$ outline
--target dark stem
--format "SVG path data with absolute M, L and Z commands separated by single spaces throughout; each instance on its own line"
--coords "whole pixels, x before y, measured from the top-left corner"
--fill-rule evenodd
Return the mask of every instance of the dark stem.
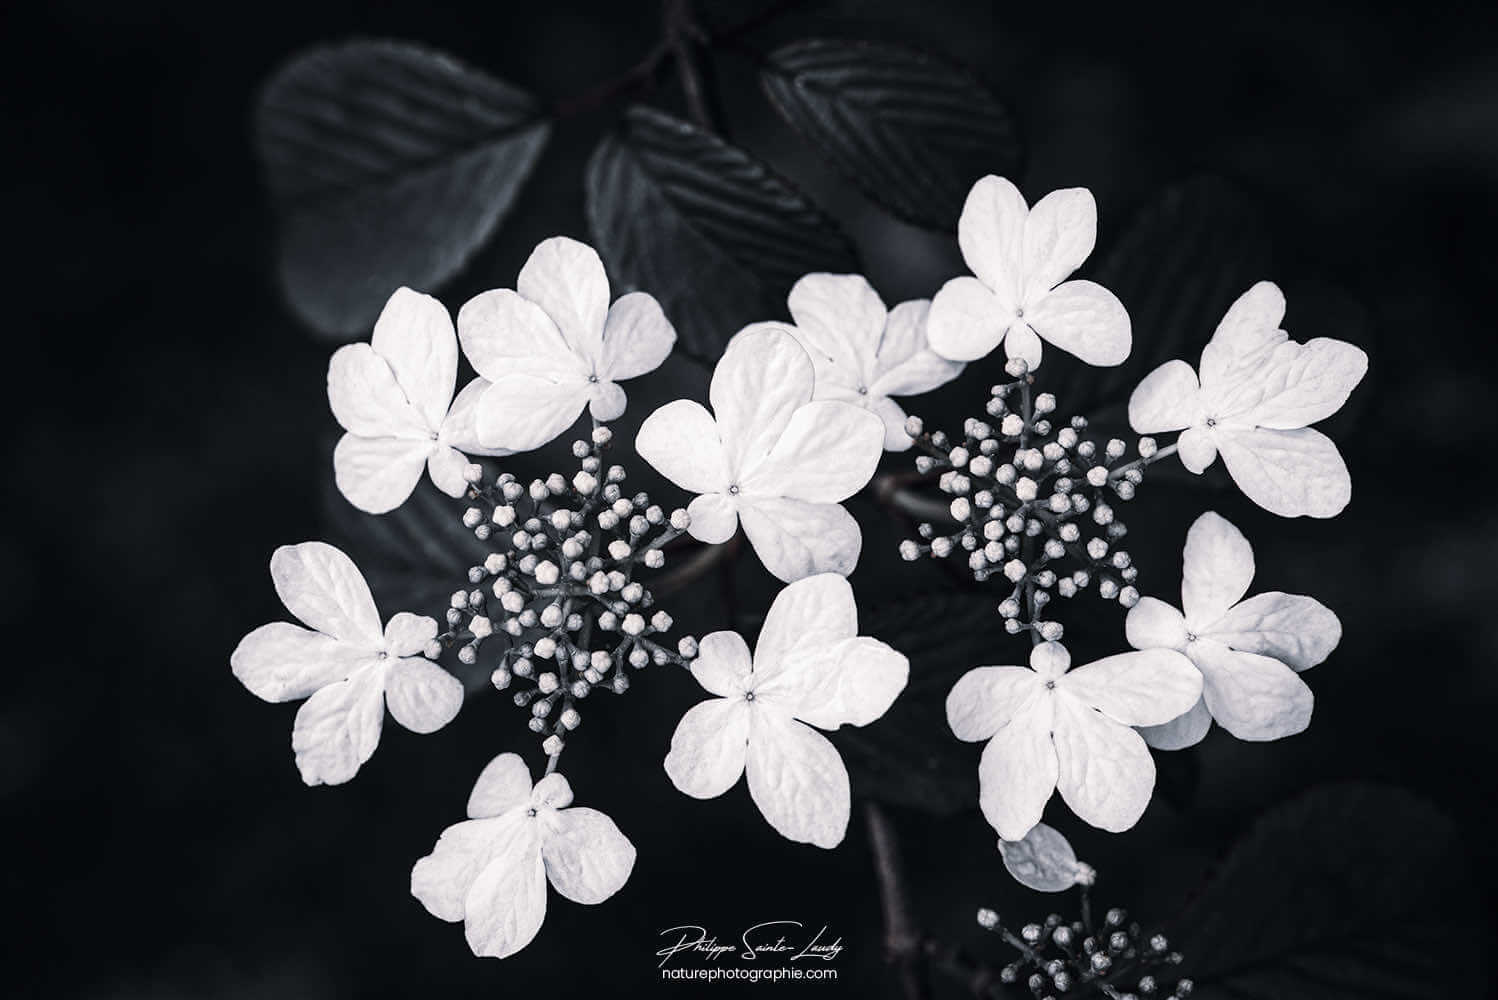
M 664 0 L 663 13 L 664 40 L 673 55 L 683 92 L 689 118 L 700 127 L 715 132 L 713 120 L 708 108 L 703 79 L 697 56 L 697 46 L 709 40 L 693 16 L 691 0 Z
M 923 1000 L 929 995 L 925 974 L 927 954 L 912 912 L 898 851 L 898 841 L 892 823 L 879 805 L 870 799 L 864 806 L 870 844 L 874 859 L 885 931 L 884 946 L 886 961 L 894 967 L 899 978 L 903 994 L 909 1000 Z

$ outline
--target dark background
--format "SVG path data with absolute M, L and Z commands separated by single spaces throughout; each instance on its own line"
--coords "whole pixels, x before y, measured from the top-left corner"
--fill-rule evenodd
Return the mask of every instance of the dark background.
M 59 3 L 6 11 L 6 84 L 13 317 L 6 469 L 10 527 L 0 552 L 9 642 L 0 724 L 0 778 L 12 988 L 22 995 L 124 997 L 306 997 L 668 990 L 653 979 L 658 930 L 676 923 L 736 927 L 773 917 L 827 924 L 847 944 L 837 996 L 892 991 L 879 960 L 880 915 L 858 810 L 842 848 L 829 853 L 783 841 L 758 817 L 742 787 L 708 804 L 676 794 L 659 768 L 673 724 L 700 693 L 681 675 L 643 675 L 627 698 L 595 708 L 563 761 L 581 801 L 612 814 L 641 850 L 631 883 L 598 909 L 557 899 L 535 944 L 505 963 L 472 959 L 458 927 L 436 922 L 408 894 L 408 867 L 459 814 L 474 775 L 494 753 L 512 748 L 539 762 L 518 710 L 482 691 L 446 731 L 420 738 L 388 724 L 379 751 L 349 786 L 308 790 L 298 780 L 287 743 L 294 707 L 261 704 L 229 675 L 228 654 L 245 631 L 281 615 L 265 567 L 276 544 L 359 532 L 346 507 L 327 502 L 333 428 L 322 386 L 329 351 L 284 306 L 273 275 L 274 229 L 247 127 L 257 85 L 299 47 L 358 34 L 424 40 L 550 100 L 576 93 L 632 64 L 658 37 L 655 5 L 556 2 L 443 10 L 421 3 L 253 5 Z M 1495 883 L 1496 522 L 1490 497 L 1498 186 L 1498 69 L 1494 12 L 1346 8 L 1331 4 L 1070 7 L 849 1 L 804 4 L 749 37 L 763 49 L 808 34 L 901 40 L 953 55 L 989 82 L 1022 122 L 1030 153 L 1021 186 L 1031 199 L 1059 185 L 1087 184 L 1100 201 L 1100 246 L 1163 186 L 1202 171 L 1233 180 L 1261 205 L 1294 337 L 1343 336 L 1369 348 L 1373 369 L 1334 431 L 1355 479 L 1353 505 L 1334 522 L 1280 521 L 1227 491 L 1161 485 L 1159 510 L 1136 531 L 1143 591 L 1173 597 L 1185 524 L 1210 505 L 1245 528 L 1259 557 L 1256 588 L 1311 593 L 1339 612 L 1347 633 L 1334 657 L 1308 676 L 1319 704 L 1309 732 L 1271 745 L 1242 745 L 1216 730 L 1134 832 L 1110 838 L 1052 811 L 1104 877 L 1100 890 L 1150 920 L 1167 920 L 1224 848 L 1267 806 L 1325 780 L 1368 779 L 1408 787 L 1453 817 L 1467 844 L 1470 882 L 1489 895 Z M 713 57 L 730 136 L 793 178 L 845 225 L 887 301 L 928 294 L 959 268 L 953 239 L 895 223 L 838 178 L 766 105 L 742 56 Z M 892 807 L 922 922 L 934 934 L 996 955 L 971 923 L 977 905 L 1039 917 L 1052 905 L 1011 882 L 976 809 L 939 819 Z M 499 238 L 442 295 L 454 310 L 474 290 L 511 284 L 531 245 L 554 232 L 585 238 L 579 185 L 585 157 L 618 106 L 562 124 Z M 892 524 L 856 503 L 867 543 L 855 586 L 871 607 L 949 583 L 931 566 L 900 577 Z M 713 587 L 666 600 L 687 631 L 753 626 L 772 584 L 752 560 L 738 568 L 737 610 Z M 633 391 L 626 435 L 659 399 L 702 392 L 704 373 L 674 360 L 652 388 Z M 976 371 L 942 397 L 953 416 L 979 408 L 987 376 Z M 754 5 L 715 3 L 705 19 L 733 21 Z M 678 108 L 674 82 L 642 100 Z

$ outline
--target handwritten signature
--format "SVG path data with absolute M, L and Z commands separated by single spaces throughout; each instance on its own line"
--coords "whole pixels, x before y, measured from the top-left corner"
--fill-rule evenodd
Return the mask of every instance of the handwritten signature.
M 840 935 L 828 942 L 828 928 L 824 925 L 806 942 L 805 924 L 792 920 L 775 920 L 759 923 L 745 929 L 736 943 L 720 943 L 719 938 L 700 925 L 680 925 L 660 931 L 660 937 L 675 937 L 674 942 L 655 952 L 662 960 L 659 967 L 664 967 L 676 956 L 683 953 L 700 956 L 711 962 L 716 962 L 731 954 L 744 961 L 759 961 L 761 956 L 778 957 L 790 962 L 809 960 L 833 961 L 844 949 Z

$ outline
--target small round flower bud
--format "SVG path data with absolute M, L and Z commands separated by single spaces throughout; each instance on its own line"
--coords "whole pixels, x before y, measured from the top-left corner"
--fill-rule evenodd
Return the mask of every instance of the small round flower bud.
M 1140 599 L 1140 595 L 1137 589 L 1132 586 L 1126 586 L 1120 589 L 1118 599 L 1121 605 L 1126 608 L 1132 608 L 1137 605 Z
M 1121 500 L 1126 501 L 1133 499 L 1136 494 L 1136 488 L 1134 484 L 1126 479 L 1115 482 L 1114 487 L 1115 492 Z
M 631 548 L 628 543 L 622 540 L 616 539 L 610 543 L 607 550 L 610 557 L 616 560 L 622 560 L 628 558 L 631 553 Z
M 1004 417 L 1000 423 L 1000 433 L 1007 437 L 1019 437 L 1024 429 L 1024 419 L 1018 414 L 1010 413 Z
M 612 433 L 608 427 L 604 426 L 600 426 L 594 428 L 591 434 L 592 443 L 596 446 L 601 447 L 606 446 L 611 441 Z
M 1065 992 L 1069 990 L 1071 986 L 1071 978 L 1068 972 L 1062 970 L 1053 975 L 1053 982 L 1055 989 L 1059 992 Z
M 1191 996 L 1194 990 L 1194 982 L 1188 978 L 1183 978 L 1177 982 L 1174 991 L 1177 997 L 1184 998 Z
M 917 416 L 911 415 L 906 418 L 904 425 L 904 430 L 907 435 L 913 438 L 918 437 L 923 433 L 924 427 L 922 419 Z
M 966 464 L 969 460 L 971 456 L 966 448 L 959 446 L 951 450 L 948 455 L 948 461 L 955 467 L 960 467 Z
M 1038 943 L 1042 935 L 1042 929 L 1040 925 L 1035 923 L 1030 923 L 1023 926 L 1021 930 L 1021 936 L 1026 943 L 1033 944 Z
M 464 512 L 462 516 L 462 522 L 466 528 L 474 528 L 483 522 L 484 518 L 481 509 L 474 507 L 469 507 Z
M 537 677 L 537 686 L 542 694 L 549 694 L 557 690 L 559 683 L 559 678 L 555 673 L 549 672 L 545 672 Z
M 575 730 L 581 722 L 580 715 L 574 708 L 568 708 L 564 710 L 559 719 L 562 726 L 568 730 Z
M 551 586 L 558 582 L 560 575 L 559 567 L 554 563 L 548 560 L 537 564 L 534 571 L 537 582 L 545 586 Z
M 1154 456 L 1158 449 L 1157 441 L 1152 437 L 1145 436 L 1139 439 L 1137 443 L 1137 449 L 1140 456 L 1147 459 Z
M 1064 634 L 1064 628 L 1060 622 L 1052 621 L 1046 621 L 1041 624 L 1039 629 L 1041 637 L 1047 641 L 1057 641 L 1061 640 Z
M 933 539 L 931 546 L 931 550 L 933 555 L 939 558 L 944 558 L 950 554 L 952 546 L 949 538 L 941 537 Z
M 550 714 L 552 707 L 552 701 L 542 699 L 534 702 L 531 706 L 532 715 L 537 718 L 543 718 Z
M 535 642 L 533 649 L 533 655 L 541 659 L 550 659 L 555 655 L 556 649 L 556 644 L 555 640 L 549 637 L 543 637 Z
M 542 744 L 543 752 L 550 756 L 554 756 L 562 752 L 565 745 L 561 737 L 554 733 L 544 740 Z
M 690 516 L 684 508 L 677 508 L 672 511 L 669 517 L 670 526 L 677 531 L 685 531 L 690 526 L 691 520 Z
M 1098 465 L 1091 468 L 1087 471 L 1086 478 L 1089 484 L 1095 487 L 1101 487 L 1105 485 L 1108 479 L 1108 474 L 1107 470 L 1104 466 Z
M 968 464 L 969 472 L 974 476 L 981 477 L 985 477 L 989 475 L 993 468 L 993 461 L 988 457 L 984 455 L 979 455 L 971 460 Z
M 1027 567 L 1023 562 L 1017 559 L 1013 559 L 1004 564 L 1002 571 L 1007 579 L 1013 582 L 1017 583 L 1023 579 L 1027 572 Z
M 630 582 L 620 589 L 620 597 L 626 602 L 630 604 L 638 603 L 643 599 L 645 592 L 643 586 L 637 582 Z
M 1017 618 L 1012 618 L 1005 621 L 1005 628 L 1007 633 L 1012 635 L 1017 634 L 1022 630 L 1023 626 Z
M 529 719 L 527 726 L 531 731 L 538 734 L 544 731 L 545 724 L 540 717 Z
M 1016 618 L 1020 613 L 1021 609 L 1018 600 L 1011 598 L 1007 598 L 998 605 L 998 610 L 1001 617 L 1008 619 Z
M 1157 952 L 1163 952 L 1167 950 L 1168 946 L 1168 939 L 1162 934 L 1157 933 L 1150 938 L 1149 944 L 1152 951 Z
M 473 617 L 469 623 L 469 629 L 476 638 L 484 638 L 492 634 L 493 628 L 491 620 L 485 616 L 479 615 Z
M 957 521 L 965 521 L 971 516 L 972 510 L 971 503 L 965 498 L 959 497 L 953 500 L 949 506 L 949 511 L 952 518 Z
M 1052 939 L 1058 946 L 1065 947 L 1070 944 L 1072 937 L 1072 931 L 1068 926 L 1062 925 L 1056 927 L 1052 933 Z
M 512 675 L 510 671 L 502 666 L 494 670 L 491 674 L 491 682 L 496 689 L 503 690 L 510 686 L 512 679 Z
M 989 908 L 980 908 L 977 912 L 977 921 L 980 927 L 991 930 L 998 926 L 1000 921 L 999 913 Z
M 1141 995 L 1150 996 L 1156 992 L 1157 986 L 1155 978 L 1150 975 L 1143 975 L 1138 982 L 1138 991 Z
M 915 466 L 918 472 L 923 475 L 927 474 L 934 468 L 935 464 L 934 460 L 928 456 L 922 455 L 915 458 Z
M 644 632 L 646 625 L 644 617 L 638 614 L 632 613 L 625 616 L 622 623 L 622 630 L 626 635 L 633 636 L 638 636 Z
M 574 477 L 572 483 L 574 489 L 579 493 L 586 496 L 592 494 L 598 487 L 598 482 L 596 477 L 584 471 L 580 471 Z
M 1107 555 L 1108 549 L 1107 543 L 1101 538 L 1094 538 L 1089 540 L 1086 546 L 1086 550 L 1089 556 L 1095 560 L 1101 560 Z
M 899 544 L 899 552 L 902 558 L 907 561 L 914 561 L 920 557 L 920 547 L 915 541 L 906 539 Z
M 579 699 L 585 698 L 589 693 L 591 689 L 589 684 L 586 680 L 578 679 L 572 683 L 569 690 L 573 697 Z
M 1028 364 L 1023 358 L 1015 357 L 1008 360 L 1005 366 L 1005 373 L 1014 378 L 1020 378 L 1027 374 L 1029 370 Z
M 1101 973 L 1106 972 L 1112 965 L 1112 959 L 1106 954 L 1100 951 L 1092 954 L 1091 961 L 1091 966 L 1094 972 Z
M 637 647 L 632 649 L 628 657 L 629 664 L 637 669 L 645 667 L 649 662 L 649 655 L 643 648 Z

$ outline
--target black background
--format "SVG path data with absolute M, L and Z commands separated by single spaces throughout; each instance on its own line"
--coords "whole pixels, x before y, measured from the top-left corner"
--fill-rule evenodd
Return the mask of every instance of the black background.
M 631 65 L 659 36 L 655 5 L 555 2 L 442 10 L 423 3 L 253 5 L 61 3 L 6 12 L 6 90 L 13 317 L 6 478 L 11 509 L 0 563 L 9 638 L 0 731 L 9 939 L 22 949 L 4 973 L 23 995 L 246 998 L 661 990 L 653 972 L 660 928 L 702 922 L 731 937 L 742 924 L 779 917 L 826 925 L 846 943 L 839 994 L 878 995 L 885 985 L 869 853 L 857 809 L 844 846 L 830 853 L 782 841 L 758 817 L 742 787 L 708 804 L 676 794 L 659 768 L 673 724 L 700 693 L 678 674 L 645 674 L 627 698 L 595 708 L 563 761 L 581 801 L 612 814 L 641 850 L 631 883 L 598 909 L 557 899 L 535 944 L 505 963 L 471 958 L 458 928 L 435 921 L 408 894 L 408 867 L 459 814 L 473 777 L 493 754 L 508 748 L 540 760 L 515 708 L 481 692 L 450 728 L 425 738 L 388 725 L 378 753 L 349 786 L 308 790 L 298 781 L 287 742 L 294 707 L 261 704 L 229 675 L 228 654 L 243 633 L 280 615 L 265 567 L 275 545 L 350 531 L 347 508 L 326 502 L 334 429 L 322 389 L 329 344 L 298 326 L 273 280 L 274 230 L 247 127 L 257 85 L 300 46 L 359 34 L 426 41 L 550 100 L 579 92 Z M 1498 535 L 1492 504 L 1494 287 L 1498 287 L 1498 88 L 1494 12 L 1348 8 L 1327 4 L 1072 8 L 843 1 L 802 5 L 749 37 L 763 49 L 807 34 L 894 39 L 952 54 L 990 83 L 1021 119 L 1031 155 L 1020 185 L 1031 199 L 1059 185 L 1087 184 L 1100 201 L 1100 246 L 1164 185 L 1202 171 L 1230 178 L 1256 197 L 1274 240 L 1274 278 L 1289 291 L 1291 334 L 1344 336 L 1368 347 L 1374 367 L 1334 431 L 1354 476 L 1354 503 L 1334 522 L 1280 521 L 1228 491 L 1161 485 L 1160 515 L 1140 522 L 1143 591 L 1173 597 L 1184 525 L 1210 505 L 1235 520 L 1256 544 L 1259 589 L 1312 593 L 1340 613 L 1347 633 L 1336 655 L 1308 677 L 1319 700 L 1312 729 L 1287 741 L 1249 747 L 1216 730 L 1196 755 L 1197 783 L 1156 802 L 1136 831 L 1110 838 L 1053 811 L 1115 896 L 1146 918 L 1166 919 L 1223 848 L 1266 806 L 1323 780 L 1372 779 L 1410 787 L 1454 817 L 1467 838 L 1473 882 L 1493 890 L 1498 622 L 1492 614 Z M 790 175 L 845 225 L 887 301 L 928 294 L 959 268 L 953 238 L 895 224 L 843 182 L 766 107 L 744 58 L 721 52 L 712 63 L 730 136 Z M 932 933 L 984 949 L 970 915 L 981 904 L 1040 916 L 1050 905 L 1010 882 L 976 809 L 939 819 L 894 809 L 921 919 Z M 500 237 L 442 295 L 453 309 L 477 289 L 509 285 L 534 242 L 555 232 L 585 238 L 579 182 L 586 155 L 618 106 L 562 124 Z M 855 504 L 866 531 L 859 597 L 874 606 L 944 581 L 932 566 L 901 577 L 893 524 Z M 703 391 L 704 373 L 678 360 L 632 398 L 626 436 L 656 401 Z M 699 634 L 731 623 L 716 587 L 668 601 L 683 627 Z M 738 566 L 738 626 L 752 630 L 772 583 L 751 560 Z M 976 411 L 987 376 L 977 371 L 947 391 Z M 706 20 L 732 22 L 753 5 L 715 3 Z M 672 81 L 642 100 L 679 107 Z M 1118 612 L 1087 601 L 1108 629 Z

